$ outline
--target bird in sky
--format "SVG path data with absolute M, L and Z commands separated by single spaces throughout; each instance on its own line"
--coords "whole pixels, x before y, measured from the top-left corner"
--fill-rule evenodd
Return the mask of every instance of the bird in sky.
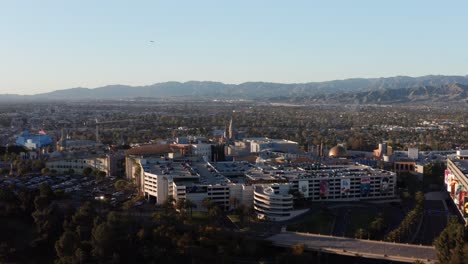
M 150 39 L 150 43 L 155 43 L 155 41 L 151 40 Z

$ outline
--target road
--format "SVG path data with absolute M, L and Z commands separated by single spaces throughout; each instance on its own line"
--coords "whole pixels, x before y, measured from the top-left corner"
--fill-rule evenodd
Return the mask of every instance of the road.
M 426 263 L 436 263 L 436 252 L 434 247 L 430 246 L 424 246 L 408 244 L 391 243 L 387 242 L 363 240 L 311 234 L 288 232 L 283 233 L 271 236 L 268 239 L 278 246 L 287 247 L 300 243 L 304 243 L 308 249 L 344 255 L 358 256 L 377 259 L 384 259 L 411 263 L 418 259 Z

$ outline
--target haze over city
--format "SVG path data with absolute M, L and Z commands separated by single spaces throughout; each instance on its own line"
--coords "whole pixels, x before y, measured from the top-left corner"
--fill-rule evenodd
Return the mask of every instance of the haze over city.
M 0 11 L 0 56 L 2 60 L 0 67 L 0 93 L 33 94 L 75 87 L 96 87 L 113 84 L 144 85 L 167 81 L 203 80 L 236 83 L 255 81 L 294 83 L 363 77 L 420 76 L 429 74 L 466 75 L 468 55 L 464 50 L 468 43 L 467 30 L 468 18 L 465 13 L 468 5 L 465 1 L 392 1 L 383 3 L 376 1 L 236 1 L 140 1 L 136 2 L 122 1 L 45 1 L 2 1 Z

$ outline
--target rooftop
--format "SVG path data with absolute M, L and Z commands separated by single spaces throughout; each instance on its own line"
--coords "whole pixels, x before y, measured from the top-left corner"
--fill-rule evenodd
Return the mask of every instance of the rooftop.
M 175 178 L 198 178 L 199 176 L 190 166 L 188 163 L 181 163 L 177 162 L 167 161 L 163 159 L 150 159 L 152 160 L 147 160 L 146 164 L 143 164 L 144 171 L 152 174 L 159 175 L 169 175 Z
M 150 173 L 157 175 L 167 175 L 180 185 L 191 186 L 195 184 L 208 185 L 225 184 L 230 183 L 230 180 L 218 173 L 213 171 L 208 170 L 207 163 L 201 162 L 192 163 L 184 162 L 174 162 L 160 158 L 158 159 L 148 159 L 143 166 L 144 171 Z
M 142 156 L 149 155 L 163 155 L 174 151 L 170 144 L 161 144 L 159 145 L 145 145 L 133 148 L 126 151 L 126 155 L 138 155 Z
M 466 177 L 468 177 L 468 160 L 456 159 L 452 159 L 453 163 L 459 168 L 461 172 L 465 174 Z

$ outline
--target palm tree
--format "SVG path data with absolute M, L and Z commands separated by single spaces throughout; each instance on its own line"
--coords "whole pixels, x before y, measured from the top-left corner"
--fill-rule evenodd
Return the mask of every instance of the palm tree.
M 215 205 L 213 206 L 208 210 L 208 214 L 210 218 L 216 221 L 217 220 L 218 220 L 222 213 L 221 208 L 220 210 L 219 206 Z
M 178 199 L 175 204 L 175 209 L 176 209 L 181 213 L 183 213 L 184 208 L 185 210 L 186 204 L 186 200 L 184 199 Z
M 204 198 L 202 202 L 202 204 L 205 208 L 209 210 L 211 208 L 215 205 L 213 201 L 212 202 L 211 198 L 207 197 L 208 198 Z
M 229 200 L 230 209 L 233 210 L 231 209 L 235 209 L 237 208 L 239 204 L 239 200 L 235 197 L 231 197 Z
M 190 218 L 191 216 L 192 218 L 193 208 L 197 208 L 197 205 L 190 200 L 188 199 L 186 199 L 185 202 L 185 208 L 189 209 L 190 214 Z
M 165 213 L 168 213 L 169 210 L 173 210 L 174 208 L 174 206 L 175 200 L 172 195 L 168 196 L 166 200 L 162 205 L 162 206 L 165 210 Z

